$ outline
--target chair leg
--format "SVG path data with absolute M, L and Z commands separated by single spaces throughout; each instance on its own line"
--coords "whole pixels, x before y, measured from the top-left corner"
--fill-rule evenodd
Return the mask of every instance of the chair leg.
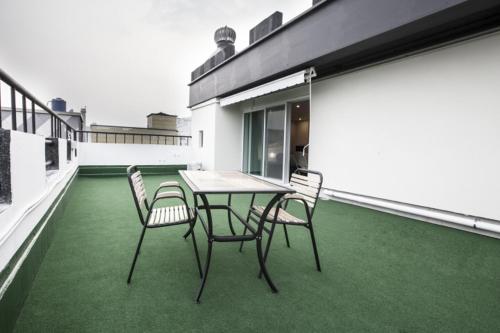
M 255 199 L 256 194 L 254 193 L 252 196 L 247 215 L 246 222 L 248 224 L 250 220 L 251 210 L 253 206 Z M 241 254 L 242 250 L 244 244 L 244 241 L 241 241 L 239 251 Z M 243 235 L 247 235 L 246 234 L 248 228 L 246 225 L 244 228 Z
M 139 240 L 134 257 L 129 273 L 127 281 L 128 284 L 130 284 L 132 276 L 135 266 L 140 250 L 145 233 L 145 232 L 147 228 L 144 226 L 140 236 Z
M 228 212 L 228 220 L 230 231 L 234 237 L 234 235 L 236 235 L 232 222 L 231 216 L 231 212 L 229 210 Z
M 274 231 L 276 224 L 272 222 L 272 226 L 269 235 L 268 241 L 266 245 L 266 247 L 263 258 L 264 263 L 265 263 L 269 252 Z M 261 269 L 258 276 L 259 280 L 262 276 L 262 270 Z
M 205 285 L 209 269 L 211 257 L 213 242 L 213 241 L 209 239 L 208 244 L 207 257 L 205 266 L 205 270 L 203 274 L 200 287 L 197 295 L 196 302 L 200 304 L 200 299 Z
M 283 224 L 284 231 L 286 242 L 287 247 L 290 248 L 289 238 L 288 236 L 287 229 L 285 224 Z
M 273 293 L 277 293 L 279 291 L 278 290 L 272 281 L 266 268 L 263 260 L 262 249 L 262 240 L 261 238 L 257 238 L 256 240 L 257 254 L 259 262 L 260 268 L 260 269 L 266 280 Z
M 321 272 L 321 269 L 317 247 L 314 233 L 312 223 L 309 223 L 308 228 L 310 232 L 312 243 L 314 253 L 317 269 L 317 270 Z
M 241 241 L 240 245 L 239 252 L 242 252 L 243 244 L 244 246 L 244 241 Z M 244 227 L 243 236 L 245 236 L 247 231 L 248 227 L 244 226 L 246 227 Z
M 197 221 L 198 217 L 197 213 L 195 212 L 194 220 L 192 224 L 190 222 L 190 228 L 188 230 L 183 236 L 184 239 L 188 239 L 186 238 L 192 233 L 194 233 L 194 228 Z
M 188 230 L 183 236 L 184 239 L 187 239 L 188 236 L 193 233 L 194 235 L 194 228 L 197 220 L 197 216 L 196 214 L 194 220 L 192 224 L 190 222 L 190 226 Z
M 188 230 L 183 236 L 184 239 L 188 239 L 186 238 L 191 234 L 192 230 L 191 226 Z
M 195 233 L 193 228 L 191 234 L 191 235 L 196 258 L 200 277 L 201 279 L 203 276 L 202 269 L 200 261 L 199 254 L 195 237 Z M 194 221 L 193 224 L 194 226 Z

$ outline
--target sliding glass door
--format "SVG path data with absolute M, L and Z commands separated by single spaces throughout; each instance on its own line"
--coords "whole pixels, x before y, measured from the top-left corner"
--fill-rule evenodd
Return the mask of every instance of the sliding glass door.
M 252 174 L 282 180 L 283 176 L 285 155 L 286 108 L 284 104 L 279 106 L 273 107 L 244 114 L 243 171 Z
M 262 175 L 263 156 L 264 156 L 263 152 L 264 118 L 264 110 L 244 114 L 244 148 L 243 167 L 243 171 L 255 175 Z
M 266 110 L 266 121 L 265 144 L 264 176 L 277 179 L 282 179 L 283 177 L 284 154 L 285 122 L 285 106 L 276 106 L 278 107 L 273 107 Z

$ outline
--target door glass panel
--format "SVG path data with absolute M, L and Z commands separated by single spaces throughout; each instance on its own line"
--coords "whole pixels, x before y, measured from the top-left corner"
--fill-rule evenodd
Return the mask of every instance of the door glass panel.
M 281 179 L 283 178 L 284 148 L 285 126 L 285 106 L 283 105 L 267 109 L 266 116 L 266 139 L 265 152 L 266 150 L 264 169 L 264 176 L 272 178 Z
M 251 115 L 250 113 L 246 113 L 244 114 L 243 135 L 243 162 L 242 171 L 246 173 L 250 172 L 249 171 L 249 149 L 250 145 L 249 141 L 250 133 L 250 119 Z
M 255 112 L 244 114 L 244 144 L 243 171 L 255 175 L 262 175 L 263 151 L 264 118 L 264 111 L 257 111 Z

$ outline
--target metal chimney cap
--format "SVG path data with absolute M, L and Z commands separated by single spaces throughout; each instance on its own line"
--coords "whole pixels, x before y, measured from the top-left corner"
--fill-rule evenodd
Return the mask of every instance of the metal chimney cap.
M 236 34 L 235 30 L 227 26 L 226 26 L 219 28 L 215 31 L 214 36 L 214 41 L 218 44 L 222 42 L 229 43 L 234 43 L 236 38 Z

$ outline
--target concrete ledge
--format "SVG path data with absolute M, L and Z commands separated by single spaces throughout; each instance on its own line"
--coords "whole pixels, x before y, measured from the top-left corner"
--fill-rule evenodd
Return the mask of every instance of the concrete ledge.
M 92 166 L 79 166 L 79 176 L 126 176 L 126 170 L 129 165 L 125 165 L 103 166 L 96 165 Z M 137 165 L 143 174 L 148 175 L 177 175 L 179 170 L 186 170 L 188 165 Z

